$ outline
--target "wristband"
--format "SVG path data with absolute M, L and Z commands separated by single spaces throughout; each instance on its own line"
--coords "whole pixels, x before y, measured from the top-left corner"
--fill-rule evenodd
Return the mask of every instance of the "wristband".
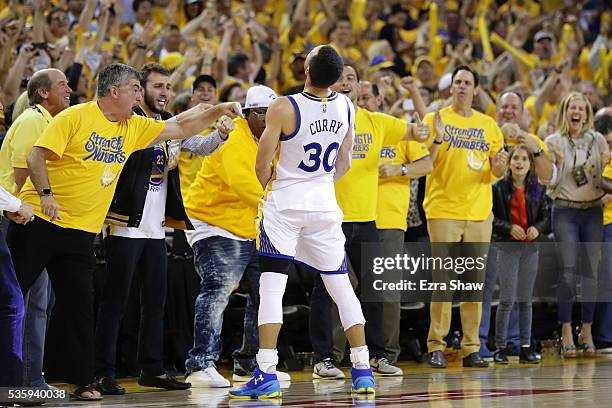
M 443 140 L 439 140 L 439 141 L 435 139 L 434 138 L 433 143 L 436 144 L 441 145 L 443 142 Z

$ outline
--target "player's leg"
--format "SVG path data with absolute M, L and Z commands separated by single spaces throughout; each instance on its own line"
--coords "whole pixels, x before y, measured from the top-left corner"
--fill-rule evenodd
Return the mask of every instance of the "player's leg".
M 360 303 L 352 287 L 347 272 L 347 265 L 344 253 L 344 235 L 341 228 L 342 213 L 313 213 L 310 217 L 300 236 L 296 253 L 296 260 L 312 271 L 320 273 L 326 289 L 333 300 L 337 305 L 342 325 L 350 345 L 350 357 L 352 364 L 351 372 L 354 392 L 361 393 L 374 393 L 375 383 L 369 361 L 369 352 L 366 343 L 364 326 L 365 320 Z
M 281 396 L 280 386 L 276 374 L 276 367 L 278 363 L 278 352 L 276 348 L 277 340 L 283 320 L 282 300 L 288 278 L 287 274 L 295 253 L 295 248 L 300 228 L 296 226 L 296 220 L 288 214 L 276 212 L 274 205 L 264 205 L 261 217 L 258 224 L 257 248 L 259 253 L 259 261 L 261 273 L 259 284 L 259 294 L 260 300 L 258 314 L 259 340 L 259 350 L 256 356 L 257 366 L 253 373 L 253 378 L 243 386 L 238 389 L 232 390 L 229 394 L 231 398 L 277 398 Z

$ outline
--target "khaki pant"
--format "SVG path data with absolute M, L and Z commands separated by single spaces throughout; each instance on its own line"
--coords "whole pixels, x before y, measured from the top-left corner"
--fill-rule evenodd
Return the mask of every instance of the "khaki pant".
M 484 221 L 472 221 L 441 219 L 428 220 L 428 229 L 431 242 L 466 242 L 489 243 L 491 238 L 493 216 L 491 213 Z M 482 302 L 460 302 L 460 312 L 463 334 L 461 345 L 462 356 L 465 357 L 480 350 L 479 329 L 482 311 Z M 448 333 L 450 328 L 452 312 L 452 302 L 432 302 L 430 309 L 431 322 L 428 337 L 428 352 L 445 351 L 446 343 L 443 339 Z M 436 282 L 441 281 L 443 277 L 434 270 L 432 279 Z M 432 256 L 444 256 L 444 254 L 436 253 L 436 247 L 432 246 Z M 481 255 L 485 256 L 489 249 L 483 246 Z

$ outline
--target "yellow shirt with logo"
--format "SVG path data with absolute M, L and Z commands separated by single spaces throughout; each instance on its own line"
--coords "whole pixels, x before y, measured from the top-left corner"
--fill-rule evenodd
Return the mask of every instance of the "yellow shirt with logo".
M 423 205 L 428 219 L 445 219 L 479 221 L 485 220 L 492 211 L 492 182 L 494 178 L 491 172 L 490 158 L 503 147 L 503 136 L 495 121 L 490 117 L 472 109 L 472 117 L 459 116 L 450 106 L 440 111 L 441 119 L 446 127 L 432 173 L 427 176 L 425 199 Z M 433 140 L 433 125 L 434 113 L 428 113 L 423 120 L 429 125 Z
M 234 234 L 245 238 L 254 239 L 256 234 L 255 220 L 257 215 L 259 201 L 263 193 L 263 189 L 256 176 L 255 167 L 258 146 L 246 120 L 242 118 L 234 119 L 236 127 L 230 134 L 229 139 L 213 154 L 204 158 L 202 165 L 184 199 L 184 205 L 187 213 L 190 217 L 224 229 Z
M 111 122 L 104 116 L 97 103 L 93 101 L 68 108 L 53 118 L 34 146 L 45 148 L 51 151 L 55 157 L 47 161 L 48 175 L 52 192 L 60 207 L 59 212 L 61 219 L 52 222 L 59 226 L 94 233 L 100 232 L 113 197 L 118 177 L 129 156 L 133 151 L 146 148 L 157 139 L 164 128 L 164 123 L 150 118 L 134 115 L 128 120 L 117 122 Z M 35 215 L 49 221 L 47 216 L 42 214 L 40 207 L 40 198 L 29 178 L 20 193 L 20 199 L 33 205 Z
M 45 108 L 41 105 L 36 105 L 36 108 L 31 107 L 25 110 L 13 123 L 5 137 L 0 150 L 0 185 L 13 195 L 17 193 L 18 187 L 15 181 L 15 175 L 14 168 L 27 169 L 27 158 L 33 146 L 36 141 L 53 118 Z
M 612 223 L 612 201 L 605 204 L 604 209 L 604 225 L 606 225 Z M 609 178 L 612 179 L 612 164 L 608 163 L 605 168 L 603 173 L 603 177 Z
M 344 222 L 367 222 L 376 220 L 378 196 L 378 168 L 380 153 L 383 145 L 396 145 L 405 135 L 407 131 L 407 122 L 380 112 L 370 112 L 357 106 L 355 117 L 355 130 L 352 159 L 352 167 L 340 180 L 335 183 L 335 190 L 338 203 L 344 214 Z
M 403 176 L 396 176 L 379 179 L 378 184 L 378 199 L 376 225 L 378 229 L 398 229 L 406 231 L 407 227 L 407 213 L 409 208 L 410 196 L 410 178 Z M 413 141 L 401 141 L 395 146 L 382 146 L 380 157 L 380 164 L 405 164 L 417 161 L 429 155 L 429 151 L 424 144 Z

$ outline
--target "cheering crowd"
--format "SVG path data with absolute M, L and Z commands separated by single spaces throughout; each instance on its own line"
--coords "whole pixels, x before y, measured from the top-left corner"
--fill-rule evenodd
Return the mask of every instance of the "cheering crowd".
M 612 70 L 610 5 L 598 0 L 577 2 L 514 0 L 504 2 L 393 0 L 286 1 L 282 0 L 131 0 L 0 1 L 0 130 L 4 136 L 0 153 L 0 208 L 4 211 L 0 249 L 0 386 L 50 387 L 42 375 L 48 315 L 52 312 L 65 341 L 54 351 L 63 363 L 61 376 L 76 400 L 99 400 L 102 394 L 119 395 L 126 391 L 117 381 L 117 338 L 133 280 L 140 281 L 140 311 L 138 351 L 139 385 L 169 389 L 231 386 L 217 370 L 222 348 L 223 315 L 233 291 L 241 284 L 247 291 L 242 347 L 233 352 L 233 383 L 248 380 L 256 365 L 260 272 L 255 220 L 263 190 L 254 171 L 259 139 L 266 127 L 268 105 L 279 96 L 300 93 L 304 88 L 306 55 L 317 45 L 330 43 L 345 60 L 341 77 L 330 89 L 349 98 L 355 107 L 352 167 L 334 186 L 343 217 L 346 255 L 356 282 L 368 273 L 362 259 L 363 244 L 382 245 L 401 253 L 404 242 L 484 242 L 479 251 L 489 256 L 483 300 L 460 302 L 462 366 L 487 367 L 489 357 L 497 364 L 507 364 L 509 355 L 518 354 L 520 363 L 538 364 L 541 360 L 532 339 L 532 299 L 540 254 L 533 242 L 552 238 L 558 250 L 557 307 L 561 354 L 566 357 L 586 356 L 612 349 L 612 256 L 605 243 L 612 240 L 612 168 L 609 151 L 612 141 Z M 186 236 L 202 286 L 195 301 L 194 344 L 185 358 L 186 380 L 179 380 L 164 368 L 163 325 L 168 270 L 166 233 Z M 400 353 L 400 299 L 361 300 L 371 367 L 379 375 L 403 375 L 396 363 Z M 314 354 L 313 378 L 344 379 L 335 348 L 332 301 L 319 274 L 312 271 L 314 282 L 310 295 L 310 340 Z M 428 364 L 443 369 L 453 302 L 434 295 L 429 307 Z M 94 312 L 94 237 L 103 235 L 106 277 Z M 578 286 L 582 296 L 580 321 L 571 320 Z M 492 295 L 498 284 L 500 300 L 490 332 Z M 486 246 L 490 241 L 515 243 L 508 246 Z M 434 255 L 444 257 L 443 246 L 433 246 Z M 446 278 L 434 270 L 433 279 L 440 282 Z M 289 374 L 277 372 L 279 380 L 290 380 Z

